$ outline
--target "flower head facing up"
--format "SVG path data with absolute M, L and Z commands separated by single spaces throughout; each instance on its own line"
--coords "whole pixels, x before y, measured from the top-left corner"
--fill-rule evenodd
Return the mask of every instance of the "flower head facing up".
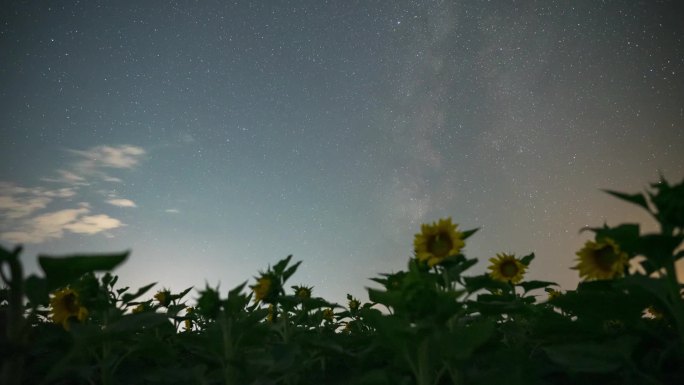
M 86 308 L 81 306 L 77 291 L 70 289 L 65 289 L 55 292 L 50 300 L 51 314 L 52 321 L 62 325 L 65 330 L 69 330 L 70 325 L 69 322 L 74 318 L 81 322 L 82 322 L 88 317 L 88 312 Z
M 357 299 L 353 298 L 349 300 L 348 305 L 349 309 L 353 312 L 358 310 L 360 306 L 360 302 Z
M 617 278 L 622 276 L 629 261 L 627 253 L 621 251 L 619 245 L 613 240 L 609 238 L 605 238 L 599 242 L 587 241 L 582 249 L 575 254 L 578 256 L 578 264 L 573 269 L 578 270 L 581 278 L 587 280 L 601 280 Z
M 312 294 L 312 288 L 303 286 L 295 286 L 291 287 L 295 290 L 295 294 L 300 300 L 310 299 Z
M 417 259 L 422 262 L 426 262 L 430 268 L 440 263 L 447 257 L 458 254 L 465 244 L 462 238 L 463 234 L 457 230 L 457 225 L 451 223 L 451 218 L 446 219 L 440 219 L 439 222 L 434 222 L 430 225 L 425 223 L 421 227 L 421 233 L 415 234 L 414 247 Z
M 334 312 L 332 308 L 327 308 L 323 310 L 322 315 L 323 319 L 329 322 L 333 322 L 334 318 Z
M 497 254 L 497 258 L 490 258 L 491 265 L 487 268 L 492 271 L 489 273 L 492 279 L 505 282 L 517 283 L 521 281 L 527 267 L 517 258 L 511 254 L 502 253 Z

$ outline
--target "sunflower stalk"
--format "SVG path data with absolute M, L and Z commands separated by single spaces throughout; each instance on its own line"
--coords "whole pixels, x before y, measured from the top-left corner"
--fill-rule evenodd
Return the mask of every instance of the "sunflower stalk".
M 229 385 L 234 384 L 234 374 L 230 362 L 233 356 L 232 331 L 232 320 L 226 317 L 225 312 L 222 312 L 219 318 L 219 322 L 221 327 L 223 347 L 223 366 L 224 384 Z
M 19 259 L 19 254 L 22 248 L 18 246 L 9 254 L 2 248 L 2 257 L 9 266 L 10 275 L 8 279 L 3 273 L 2 279 L 9 288 L 9 304 L 7 321 L 5 331 L 6 337 L 13 349 L 19 352 L 3 363 L 2 370 L 0 374 L 1 383 L 6 384 L 20 384 L 22 381 L 22 369 L 24 366 L 25 357 L 23 353 L 23 347 L 26 341 L 25 334 L 26 329 L 24 324 L 23 309 L 23 299 L 24 295 L 23 290 L 23 269 Z M 3 266 L 0 263 L 0 271 Z
M 684 347 L 684 303 L 682 299 L 675 269 L 673 260 L 668 260 L 665 264 L 667 285 L 669 290 L 671 311 L 676 323 L 679 338 L 683 349 Z

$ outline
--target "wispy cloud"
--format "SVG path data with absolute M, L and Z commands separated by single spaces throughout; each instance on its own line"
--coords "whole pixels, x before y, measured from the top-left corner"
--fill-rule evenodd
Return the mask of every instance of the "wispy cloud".
M 109 175 L 105 170 L 110 169 L 131 169 L 138 165 L 146 153 L 144 149 L 138 146 L 126 145 L 118 146 L 98 146 L 90 148 L 86 150 L 68 150 L 71 154 L 75 155 L 76 160 L 72 165 L 72 170 L 68 171 L 67 177 L 73 181 L 74 177 L 83 179 L 88 178 L 95 178 L 107 182 L 122 182 L 120 178 Z
M 104 145 L 89 148 L 85 150 L 71 149 L 66 149 L 73 157 L 66 167 L 54 171 L 57 175 L 41 179 L 44 181 L 49 182 L 66 184 L 72 186 L 88 186 L 94 182 L 101 181 L 113 183 L 118 183 L 123 182 L 121 178 L 110 175 L 108 171 L 115 169 L 131 169 L 138 165 L 145 156 L 146 152 L 143 148 L 136 146 L 130 145 L 108 146 Z
M 46 213 L 20 221 L 13 230 L 7 231 L 0 234 L 0 238 L 8 242 L 21 243 L 41 243 L 51 239 L 62 238 L 65 232 L 69 232 L 81 234 L 95 234 L 120 227 L 125 226 L 121 221 L 104 214 L 90 215 L 91 209 L 88 204 L 81 204 L 79 208 L 71 209 L 65 209 Z
M 110 199 L 106 201 L 108 203 L 115 206 L 120 207 L 137 207 L 137 205 L 132 200 L 119 198 L 114 198 L 116 199 Z
M 165 210 L 166 213 L 175 214 L 180 213 L 180 210 L 174 208 L 170 208 Z
M 76 199 L 82 200 L 84 196 L 92 196 L 92 192 L 104 196 L 99 204 L 104 202 L 117 207 L 133 208 L 138 206 L 134 201 L 120 197 L 116 192 L 103 192 L 95 187 L 103 182 L 122 182 L 121 177 L 108 174 L 114 170 L 130 170 L 139 165 L 147 152 L 142 148 L 130 145 L 111 146 L 103 145 L 82 150 L 72 149 L 66 150 L 74 157 L 67 164 L 53 171 L 51 178 L 42 178 L 42 182 L 59 183 L 63 187 L 53 188 L 44 186 L 30 187 L 23 187 L 11 182 L 0 182 L 0 239 L 10 242 L 23 243 L 39 243 L 63 237 L 67 233 L 90 235 L 101 233 L 108 235 L 107 231 L 124 226 L 122 221 L 103 212 L 97 212 L 90 203 L 82 202 L 75 205 Z
M 80 163 L 82 167 L 95 168 L 99 167 L 116 168 L 131 168 L 138 164 L 141 156 L 145 155 L 145 150 L 140 147 L 129 145 L 122 145 L 120 146 L 98 146 L 85 150 L 70 150 L 72 153 L 77 155 L 81 158 Z
M 7 219 L 17 219 L 29 216 L 35 212 L 44 208 L 56 198 L 69 198 L 75 196 L 76 192 L 74 188 L 47 189 L 42 187 L 26 188 L 7 182 L 0 182 L 0 214 Z

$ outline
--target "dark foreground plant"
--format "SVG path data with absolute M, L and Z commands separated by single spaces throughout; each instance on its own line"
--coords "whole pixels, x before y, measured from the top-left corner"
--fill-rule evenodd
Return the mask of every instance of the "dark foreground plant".
M 251 286 L 245 282 L 226 292 L 207 286 L 193 299 L 187 298 L 191 288 L 178 293 L 163 288 L 150 295 L 153 283 L 134 291 L 116 286 L 117 278 L 108 272 L 125 261 L 129 253 L 62 257 L 38 256 L 42 274 L 25 277 L 19 260 L 20 246 L 12 250 L 0 249 L 2 288 L 0 292 L 0 384 L 420 384 L 669 384 L 684 383 L 684 307 L 681 284 L 676 280 L 675 263 L 684 256 L 684 183 L 672 186 L 663 179 L 644 194 L 608 193 L 648 210 L 660 225 L 660 232 L 642 235 L 638 224 L 589 228 L 595 236 L 578 251 L 576 268 L 583 280 L 575 290 L 561 292 L 553 282 L 524 279 L 535 255 L 496 254 L 484 275 L 463 275 L 478 261 L 464 256 L 465 241 L 477 230 L 460 231 L 450 218 L 424 225 L 414 239 L 415 253 L 404 270 L 372 278 L 382 288 L 369 290 L 368 304 L 349 295 L 345 307 L 314 296 L 315 288 L 302 285 L 286 286 L 300 263 L 291 264 L 291 255 L 259 274 Z

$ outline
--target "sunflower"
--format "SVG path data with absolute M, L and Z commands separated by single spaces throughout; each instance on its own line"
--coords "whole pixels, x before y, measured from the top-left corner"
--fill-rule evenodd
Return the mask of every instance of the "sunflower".
M 50 300 L 51 314 L 52 321 L 61 325 L 68 331 L 70 326 L 69 321 L 75 318 L 80 322 L 82 322 L 88 317 L 88 312 L 85 307 L 81 306 L 77 292 L 68 288 L 55 292 Z
M 254 293 L 255 302 L 259 302 L 262 301 L 266 302 L 270 302 L 272 294 L 274 287 L 273 279 L 268 275 L 263 275 L 257 279 L 257 283 L 251 287 Z
M 415 234 L 414 245 L 416 257 L 419 261 L 427 263 L 430 268 L 442 262 L 446 257 L 458 254 L 465 244 L 462 239 L 463 234 L 457 230 L 457 225 L 451 223 L 451 218 L 446 219 L 440 219 L 439 222 L 434 222 L 430 225 L 425 223 L 421 227 L 421 233 Z
M 169 290 L 160 290 L 154 295 L 154 299 L 158 301 L 161 306 L 168 307 L 169 304 L 170 306 L 171 298 L 171 294 Z
M 553 300 L 562 296 L 562 292 L 559 291 L 554 289 L 547 289 L 548 297 L 548 301 L 549 301 Z
M 619 245 L 613 240 L 609 238 L 605 238 L 597 242 L 587 241 L 582 249 L 575 254 L 578 256 L 578 264 L 573 269 L 578 270 L 580 277 L 586 280 L 591 280 L 596 279 L 600 280 L 616 278 L 622 276 L 624 272 L 624 268 L 628 265 L 628 255 L 620 250 Z
M 311 287 L 299 286 L 294 286 L 292 287 L 295 291 L 295 294 L 298 298 L 303 300 L 311 298 L 312 293 L 312 289 Z
M 487 268 L 491 270 L 490 275 L 492 279 L 504 282 L 508 282 L 517 283 L 521 281 L 527 267 L 518 259 L 512 254 L 499 253 L 501 254 L 497 254 L 497 258 L 492 258 L 489 260 L 492 264 Z
M 332 308 L 327 308 L 323 310 L 322 315 L 323 319 L 329 322 L 333 322 L 334 318 L 334 312 Z
M 348 308 L 353 312 L 358 310 L 360 306 L 360 302 L 357 299 L 353 298 L 349 300 L 348 304 Z

